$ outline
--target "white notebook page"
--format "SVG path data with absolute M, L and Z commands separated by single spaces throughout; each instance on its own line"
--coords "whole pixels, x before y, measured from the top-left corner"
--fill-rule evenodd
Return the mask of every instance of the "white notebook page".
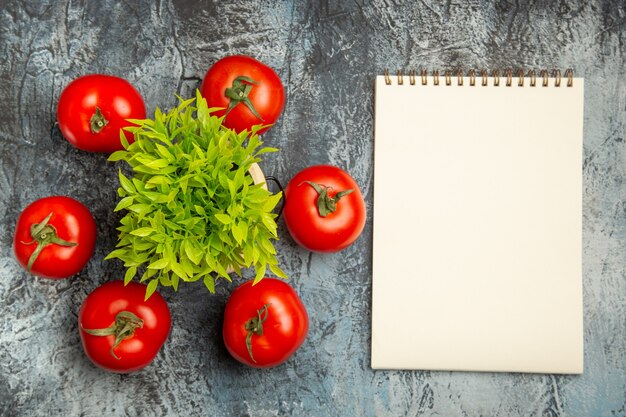
M 425 87 L 418 76 L 413 86 L 405 75 L 403 86 L 392 76 L 392 85 L 386 85 L 383 75 L 376 77 L 373 234 L 372 367 L 376 369 L 410 369 L 560 373 L 582 373 L 583 363 L 582 254 L 582 139 L 584 79 L 574 78 L 572 88 L 563 80 L 558 88 L 550 78 L 548 87 L 530 86 L 528 78 L 521 88 L 516 77 L 508 88 L 503 77 L 499 86 L 480 86 L 480 76 L 472 87 L 467 76 L 459 87 L 455 76 L 448 87 L 441 76 L 437 87 L 429 75 Z

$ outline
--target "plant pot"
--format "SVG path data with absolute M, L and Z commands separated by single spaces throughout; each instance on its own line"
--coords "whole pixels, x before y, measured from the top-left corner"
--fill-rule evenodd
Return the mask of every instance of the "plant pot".
M 139 280 L 149 282 L 148 296 L 161 286 L 178 288 L 178 283 L 202 280 L 210 292 L 215 292 L 215 276 L 227 278 L 230 272 L 238 272 L 245 267 L 252 267 L 257 273 L 256 279 L 260 279 L 268 269 L 277 276 L 284 277 L 284 272 L 280 270 L 273 243 L 277 238 L 276 215 L 270 215 L 280 200 L 280 195 L 272 195 L 266 182 L 274 179 L 263 174 L 255 155 L 275 151 L 275 148 L 260 148 L 263 143 L 255 136 L 243 136 L 221 126 L 221 119 L 213 115 L 198 93 L 195 108 L 191 101 L 185 101 L 167 113 L 155 113 L 155 118 L 138 121 L 138 126 L 132 129 L 136 139 L 124 152 L 116 153 L 113 159 L 126 161 L 133 169 L 133 178 L 127 178 L 120 172 L 119 195 L 123 198 L 116 209 L 126 209 L 126 215 L 121 219 L 116 249 L 108 255 L 108 259 L 118 258 L 127 266 L 125 281 L 132 280 L 140 270 L 144 271 Z M 198 134 L 177 136 L 180 129 L 200 129 Z M 247 184 L 257 184 L 241 196 L 234 195 Z M 201 166 L 214 167 L 214 175 L 198 172 Z M 248 169 L 243 177 L 239 167 L 244 164 Z M 210 206 L 210 214 L 202 205 Z M 208 201 L 221 192 L 213 202 Z M 231 162 L 223 159 L 226 154 Z M 146 146 L 135 145 L 144 142 Z
M 268 189 L 265 176 L 262 171 L 258 163 L 255 163 L 250 166 L 249 172 L 253 180 L 254 184 L 258 184 L 263 183 L 263 188 L 267 190 Z

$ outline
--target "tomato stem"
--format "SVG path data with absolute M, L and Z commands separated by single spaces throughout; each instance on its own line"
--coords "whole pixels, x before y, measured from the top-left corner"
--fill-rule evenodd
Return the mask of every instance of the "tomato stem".
M 92 133 L 98 133 L 109 123 L 101 112 L 100 108 L 96 106 L 95 112 L 90 119 L 90 129 Z
M 302 181 L 310 185 L 315 189 L 318 194 L 317 205 L 320 216 L 325 217 L 332 213 L 336 211 L 337 206 L 337 202 L 343 197 L 355 191 L 353 189 L 345 190 L 337 193 L 332 197 L 329 196 L 329 192 L 332 191 L 332 187 L 328 187 L 324 185 L 321 185 L 311 181 Z M 302 186 L 302 183 L 298 184 Z
M 248 331 L 246 339 L 246 343 L 247 349 L 251 359 L 255 363 L 257 362 L 254 357 L 252 351 L 252 336 L 255 334 L 259 336 L 263 336 L 263 323 L 267 320 L 268 314 L 268 308 L 270 303 L 264 305 L 261 309 L 257 310 L 257 316 L 249 319 L 246 323 L 244 327 Z
M 104 336 L 115 335 L 115 341 L 110 350 L 111 355 L 116 359 L 121 359 L 115 354 L 114 350 L 122 341 L 133 336 L 137 328 L 143 328 L 144 321 L 133 313 L 126 311 L 121 311 L 116 315 L 114 323 L 110 326 L 106 328 L 96 329 L 86 329 L 81 325 L 82 330 L 91 335 L 98 336 Z
M 36 248 L 31 255 L 28 261 L 27 268 L 29 272 L 30 272 L 35 261 L 45 247 L 51 244 L 56 244 L 61 246 L 70 247 L 77 246 L 79 243 L 67 241 L 58 237 L 56 228 L 48 224 L 53 214 L 52 212 L 40 223 L 35 223 L 30 226 L 30 233 L 33 240 L 29 242 L 20 242 L 27 245 L 37 243 Z
M 252 78 L 245 76 L 238 76 L 233 82 L 232 86 L 225 90 L 225 96 L 230 99 L 228 108 L 225 113 L 225 117 L 235 106 L 242 102 L 252 113 L 256 117 L 262 121 L 264 121 L 255 108 L 248 96 L 254 85 L 260 84 Z

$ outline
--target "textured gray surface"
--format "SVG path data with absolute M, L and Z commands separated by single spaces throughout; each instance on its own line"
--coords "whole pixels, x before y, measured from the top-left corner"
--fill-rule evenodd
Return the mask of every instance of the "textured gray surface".
M 626 7 L 622 1 L 488 2 L 389 1 L 204 1 L 194 5 L 181 1 L 1 1 L 0 6 L 0 333 L 0 415 L 15 416 L 289 415 L 400 416 L 626 416 L 626 148 Z M 63 87 L 77 76 L 96 71 L 121 76 L 133 83 L 145 98 L 149 113 L 175 104 L 174 92 L 189 97 L 209 66 L 221 56 L 238 53 L 249 54 L 275 68 L 286 86 L 288 99 L 283 117 L 265 137 L 267 143 L 282 149 L 264 162 L 263 171 L 286 180 L 308 164 L 331 163 L 347 169 L 361 186 L 371 211 L 373 78 L 385 68 L 574 68 L 576 75 L 586 77 L 584 149 L 584 280 L 585 368 L 582 376 L 433 372 L 375 372 L 370 369 L 371 221 L 356 244 L 337 255 L 313 255 L 297 247 L 280 224 L 282 239 L 278 245 L 282 265 L 308 308 L 311 322 L 309 339 L 289 362 L 274 369 L 261 371 L 243 367 L 229 357 L 220 339 L 220 323 L 225 300 L 233 287 L 222 281 L 215 296 L 208 294 L 200 282 L 179 292 L 163 291 L 175 320 L 170 338 L 153 364 L 137 374 L 125 376 L 101 372 L 84 357 L 76 328 L 78 310 L 85 296 L 102 282 L 123 276 L 118 262 L 101 260 L 115 245 L 116 170 L 104 157 L 72 149 L 54 126 L 56 102 Z M 14 225 L 19 212 L 35 198 L 61 193 L 84 201 L 98 221 L 99 240 L 94 257 L 78 276 L 58 282 L 36 279 L 21 271 L 10 250 Z M 394 273 L 402 273 L 411 266 L 404 265 Z

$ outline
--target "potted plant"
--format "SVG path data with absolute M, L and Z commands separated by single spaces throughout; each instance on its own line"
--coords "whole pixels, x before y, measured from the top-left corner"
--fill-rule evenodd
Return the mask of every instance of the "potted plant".
M 241 276 L 241 268 L 255 268 L 255 281 L 262 279 L 268 269 L 277 276 L 286 278 L 285 273 L 279 268 L 273 241 L 277 239 L 276 215 L 272 211 L 282 197 L 282 193 L 271 194 L 258 164 L 261 155 L 278 149 L 263 146 L 257 132 L 265 126 L 260 126 L 238 133 L 223 126 L 222 119 L 214 116 L 201 95 L 197 93 L 195 99 L 181 100 L 179 106 L 166 113 L 156 109 L 154 119 L 131 120 L 136 125 L 125 129 L 134 134 L 135 141 L 129 144 L 121 131 L 120 137 L 125 149 L 111 154 L 109 161 L 126 161 L 132 169 L 132 175 L 128 178 L 120 168 L 118 193 L 121 198 L 115 209 L 127 211 L 120 223 L 117 247 L 105 259 L 117 258 L 124 262 L 126 284 L 139 275 L 139 282 L 147 282 L 147 298 L 160 286 L 172 287 L 176 290 L 181 282 L 192 282 L 202 279 L 207 289 L 214 293 L 216 278 L 222 277 L 230 281 L 229 273 L 234 272 Z

